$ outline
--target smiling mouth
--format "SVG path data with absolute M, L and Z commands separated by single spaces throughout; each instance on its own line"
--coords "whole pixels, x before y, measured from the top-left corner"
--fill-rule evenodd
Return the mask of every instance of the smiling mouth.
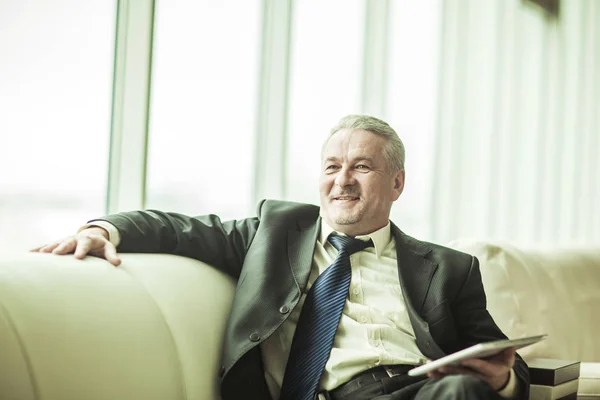
M 349 196 L 341 196 L 337 197 L 333 197 L 333 200 L 336 201 L 354 201 L 359 199 L 359 197 Z

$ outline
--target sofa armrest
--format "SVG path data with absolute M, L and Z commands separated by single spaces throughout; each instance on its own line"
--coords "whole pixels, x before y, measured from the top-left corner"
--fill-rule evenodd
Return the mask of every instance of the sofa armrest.
M 221 355 L 222 339 L 235 287 L 229 277 L 198 261 L 170 255 L 122 254 L 122 265 L 117 269 L 104 260 L 89 257 L 82 261 L 66 256 L 34 253 L 0 254 L 0 380 L 0 399 L 132 399 L 212 399 L 217 397 L 218 367 Z

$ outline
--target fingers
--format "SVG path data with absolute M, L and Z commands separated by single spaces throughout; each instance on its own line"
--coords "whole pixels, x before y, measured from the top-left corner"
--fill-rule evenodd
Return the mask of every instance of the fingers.
M 449 375 L 469 375 L 487 382 L 492 388 L 496 389 L 505 385 L 510 376 L 510 372 L 515 360 L 515 348 L 509 348 L 487 359 L 480 359 L 474 358 L 461 361 L 459 365 L 449 365 L 441 367 L 427 374 L 431 379 L 440 379 Z
M 455 366 L 449 365 L 451 366 L 444 366 L 439 368 L 434 372 L 440 377 L 451 375 L 469 375 L 477 378 L 483 380 L 488 380 L 488 377 L 483 374 L 479 371 L 459 366 Z
M 514 362 L 516 351 L 514 347 L 510 347 L 495 355 L 486 359 L 486 361 L 495 364 L 506 364 L 510 363 L 511 367 Z
M 461 363 L 462 366 L 479 371 L 481 373 L 488 376 L 493 376 L 505 373 L 508 370 L 513 366 L 515 359 L 515 348 L 510 348 L 486 360 L 478 359 L 474 358 L 474 359 L 463 360 Z
M 121 265 L 121 260 L 114 245 L 100 232 L 89 231 L 83 231 L 78 234 L 59 241 L 32 249 L 31 252 L 50 253 L 61 255 L 73 253 L 76 259 L 83 259 L 88 254 L 105 259 L 115 266 Z
M 439 372 L 435 371 L 427 373 L 427 375 L 428 377 L 433 379 L 438 380 L 444 377 L 445 375 Z
M 75 238 L 74 237 L 70 237 L 64 240 L 51 250 L 47 252 L 51 252 L 54 254 L 61 255 L 68 254 L 73 252 L 77 244 L 77 242 Z
M 475 372 L 469 375 L 476 376 L 485 381 L 495 390 L 504 386 L 510 378 L 510 371 L 514 363 L 515 357 L 515 348 L 510 348 L 486 360 L 478 359 L 469 359 L 461 362 L 462 367 Z
M 511 368 L 514 364 L 516 356 L 516 349 L 513 347 L 506 349 L 502 352 L 496 356 L 497 358 L 498 356 L 498 361 L 502 363 L 503 364 L 508 364 Z M 493 362 L 495 357 L 494 357 L 491 361 Z
M 41 246 L 31 250 L 33 252 L 49 253 L 53 251 L 56 247 L 62 243 L 62 240 L 51 244 Z
M 108 242 L 105 244 L 104 251 L 104 258 L 108 261 L 115 266 L 119 266 L 121 263 L 121 259 L 118 257 L 116 249 L 112 243 Z
M 84 258 L 87 254 L 105 259 L 115 266 L 119 266 L 121 264 L 121 260 L 118 256 L 115 246 L 101 235 L 93 234 L 85 236 L 78 240 L 77 248 L 75 252 L 75 257 L 79 259 Z
M 468 368 L 457 366 L 446 366 L 439 368 L 440 372 L 447 375 L 467 374 L 470 375 L 477 375 L 481 376 L 482 375 L 479 371 Z
M 74 256 L 78 259 L 82 259 L 89 253 L 93 250 L 99 249 L 103 246 L 97 243 L 99 238 L 89 235 L 91 236 L 81 236 L 77 239 L 76 244 L 76 248 L 74 252 Z
M 507 370 L 503 373 L 497 375 L 489 376 L 482 373 L 481 371 L 458 366 L 446 366 L 438 368 L 438 369 L 427 374 L 431 378 L 437 380 L 452 375 L 469 375 L 485 382 L 495 390 L 499 390 L 499 388 L 504 387 L 510 379 L 510 370 Z

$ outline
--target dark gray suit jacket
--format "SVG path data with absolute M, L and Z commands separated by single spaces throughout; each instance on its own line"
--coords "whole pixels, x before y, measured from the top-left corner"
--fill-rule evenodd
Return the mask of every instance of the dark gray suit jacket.
M 150 210 L 122 213 L 102 218 L 116 226 L 121 235 L 120 252 L 170 253 L 201 260 L 228 274 L 237 280 L 237 287 L 226 333 L 221 372 L 222 396 L 224 400 L 236 400 L 241 398 L 270 399 L 264 376 L 259 345 L 283 323 L 297 304 L 307 283 L 320 226 L 319 208 L 313 205 L 267 200 L 259 204 L 257 218 L 223 222 L 215 215 L 196 217 Z M 440 246 L 419 241 L 405 234 L 392 223 L 392 233 L 396 242 L 399 277 L 419 349 L 427 357 L 435 359 L 477 343 L 506 338 L 486 310 L 486 300 L 477 259 L 473 256 Z M 528 399 L 529 379 L 527 365 L 518 356 L 514 368 L 523 390 L 518 398 Z

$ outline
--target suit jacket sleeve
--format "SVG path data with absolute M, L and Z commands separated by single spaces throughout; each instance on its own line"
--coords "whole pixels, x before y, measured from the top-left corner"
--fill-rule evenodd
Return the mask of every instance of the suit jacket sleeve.
M 481 276 L 478 259 L 473 256 L 471 266 L 462 287 L 459 291 L 457 297 L 453 303 L 453 314 L 456 316 L 457 330 L 461 347 L 467 347 L 478 343 L 507 338 L 498 327 L 487 310 L 487 303 Z M 517 398 L 522 399 L 527 399 L 529 390 L 529 374 L 527 365 L 518 354 L 513 368 L 518 379 L 521 392 Z
M 176 213 L 170 213 L 152 210 L 119 213 L 98 219 L 111 223 L 119 230 L 121 241 L 118 248 L 118 252 L 141 253 L 162 253 L 173 254 L 193 258 L 211 265 L 236 279 L 239 277 L 243 262 L 247 251 L 258 229 L 259 218 L 252 218 L 222 222 L 217 215 L 208 215 L 192 217 Z

